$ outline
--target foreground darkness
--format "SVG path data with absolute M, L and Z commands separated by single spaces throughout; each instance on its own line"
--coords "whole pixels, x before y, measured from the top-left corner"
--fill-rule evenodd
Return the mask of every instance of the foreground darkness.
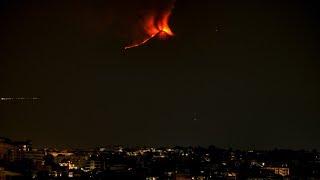
M 120 144 L 136 146 L 216 145 L 223 148 L 262 149 L 284 148 L 301 149 L 320 148 L 319 100 L 319 4 L 312 1 L 285 0 L 274 2 L 265 0 L 251 1 L 247 0 L 241 1 L 178 0 L 169 23 L 176 36 L 164 41 L 155 39 L 144 46 L 123 52 L 124 45 L 133 39 L 132 30 L 138 28 L 136 23 L 131 19 L 140 8 L 157 8 L 157 3 L 143 7 L 144 1 L 69 1 L 44 1 L 2 0 L 0 6 L 0 97 L 39 97 L 40 101 L 0 101 L 0 135 L 16 139 L 33 139 L 34 146 L 65 147 L 94 147 L 106 144 Z M 195 114 L 200 117 L 194 121 Z

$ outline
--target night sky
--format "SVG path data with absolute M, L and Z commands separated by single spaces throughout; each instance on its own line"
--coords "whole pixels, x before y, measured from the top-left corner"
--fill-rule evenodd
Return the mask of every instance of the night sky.
M 165 40 L 153 39 L 143 46 L 125 51 L 122 49 L 126 44 L 139 38 L 135 32 L 142 28 L 138 22 L 142 12 L 149 10 L 161 10 L 170 1 L 124 0 L 70 0 L 66 1 L 36 0 L 0 0 L 0 97 L 41 97 L 36 101 L 0 101 L 0 136 L 8 137 L 16 140 L 32 139 L 34 146 L 75 147 L 93 147 L 110 144 L 137 145 L 213 145 L 222 147 L 266 149 L 281 148 L 308 149 L 315 148 L 320 149 L 320 83 L 319 58 L 320 6 L 316 1 L 294 0 L 285 0 L 273 1 L 267 0 L 243 1 L 219 0 L 177 0 L 169 22 L 175 36 Z M 197 120 L 193 120 L 195 114 L 199 116 Z

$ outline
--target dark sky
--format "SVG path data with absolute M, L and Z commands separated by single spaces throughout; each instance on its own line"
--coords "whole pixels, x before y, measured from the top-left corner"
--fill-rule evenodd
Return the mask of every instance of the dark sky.
M 269 149 L 277 147 L 282 148 L 320 148 L 320 107 L 319 36 L 320 28 L 319 3 L 302 0 L 281 0 L 277 1 L 261 0 L 250 1 L 212 0 L 177 0 L 170 22 L 171 27 L 176 36 L 164 41 L 155 39 L 142 47 L 123 51 L 122 47 L 135 38 L 133 31 L 140 28 L 135 17 L 146 9 L 157 9 L 166 6 L 155 1 L 146 5 L 146 0 L 127 1 L 123 0 L 77 0 L 62 1 L 38 0 L 0 0 L 0 97 L 41 97 L 37 102 L 0 102 L 0 135 L 17 140 L 31 139 L 36 146 L 81 147 L 92 147 L 109 144 L 148 145 L 214 145 L 222 147 Z M 193 113 L 198 113 L 200 117 L 197 121 L 193 121 Z

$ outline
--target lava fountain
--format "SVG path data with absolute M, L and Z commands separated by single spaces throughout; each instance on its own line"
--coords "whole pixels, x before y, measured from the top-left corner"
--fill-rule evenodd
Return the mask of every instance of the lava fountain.
M 160 12 L 153 12 L 143 18 L 142 23 L 144 34 L 146 35 L 144 39 L 141 40 L 128 45 L 124 47 L 124 49 L 128 49 L 138 47 L 146 43 L 150 40 L 155 37 L 164 38 L 171 36 L 175 35 L 174 34 L 169 26 L 169 19 L 171 15 L 173 8 L 173 4 L 171 7 L 164 11 Z

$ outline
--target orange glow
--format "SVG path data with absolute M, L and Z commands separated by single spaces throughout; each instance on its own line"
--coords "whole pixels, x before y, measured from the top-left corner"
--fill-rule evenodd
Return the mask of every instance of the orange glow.
M 157 26 L 158 32 L 160 31 L 164 32 L 169 35 L 171 36 L 175 35 L 174 34 L 170 28 L 168 22 L 169 22 L 169 18 L 171 14 L 171 12 L 166 14 L 165 14 L 162 20 L 157 23 Z
M 160 14 L 153 14 L 146 17 L 145 18 L 143 22 L 143 29 L 147 37 L 142 40 L 134 43 L 125 47 L 124 49 L 128 49 L 140 46 L 148 42 L 148 41 L 156 36 L 159 38 L 164 39 L 169 36 L 173 36 L 174 34 L 170 28 L 169 25 L 169 20 L 171 13 L 171 9 L 167 11 L 159 15 Z

